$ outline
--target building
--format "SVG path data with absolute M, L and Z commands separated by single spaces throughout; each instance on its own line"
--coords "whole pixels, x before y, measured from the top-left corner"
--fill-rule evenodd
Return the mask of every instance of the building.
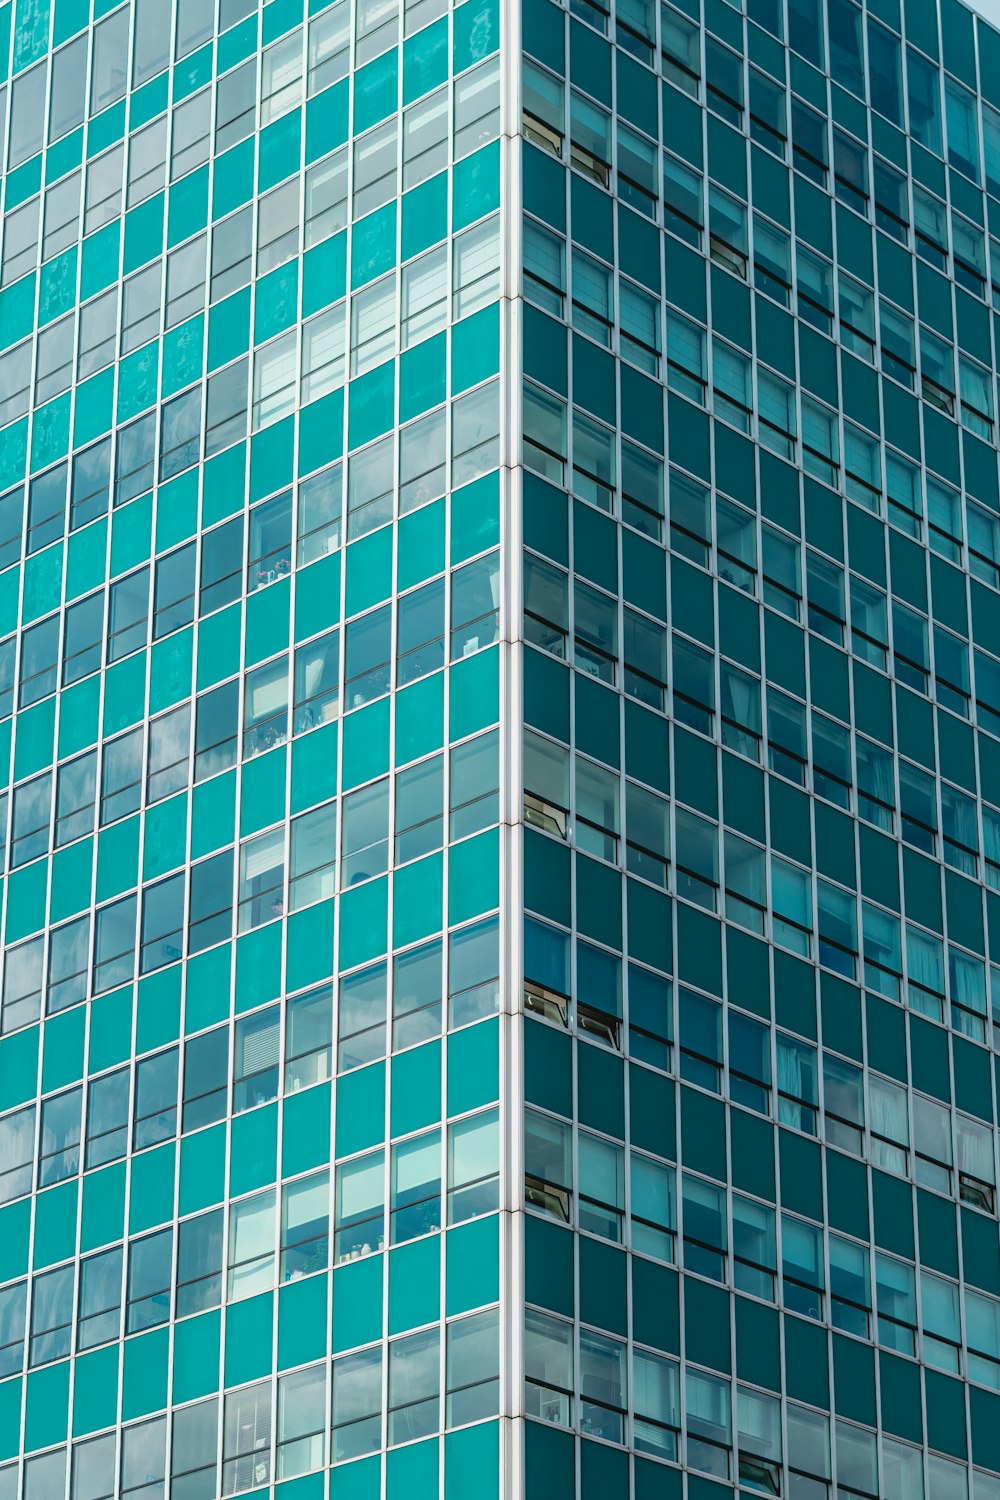
M 7 768 L 0 994 L 0 1500 L 205 1500 L 247 1492 L 296 1500 L 718 1500 L 1000 1500 L 1000 1262 L 994 1000 L 1000 993 L 1000 33 L 954 0 L 837 0 L 469 0 L 17 0 L 0 7 L 4 137 L 0 303 L 0 737 Z

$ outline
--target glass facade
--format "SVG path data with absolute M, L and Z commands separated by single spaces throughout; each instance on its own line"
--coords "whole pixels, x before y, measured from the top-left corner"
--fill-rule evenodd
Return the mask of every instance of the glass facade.
M 527 1494 L 672 1500 L 767 1494 L 798 1500 L 996 1500 L 1000 1493 L 1000 1252 L 997 1217 L 997 1057 L 1000 1035 L 1000 507 L 996 418 L 1000 312 L 1000 35 L 954 0 L 569 0 L 521 5 L 523 736 L 524 1411 Z
M 1000 31 L 946 0 L 333 0 L 16 0 L 0 7 L 0 853 L 0 1500 L 203 1500 L 251 1492 L 287 1500 L 750 1500 L 1000 1500 L 1000 1226 L 996 1215 L 1000 956 Z
M 4 1500 L 205 1500 L 246 1492 L 310 1499 L 348 1497 L 464 1492 L 473 1473 L 499 1493 L 500 1227 L 500 56 L 496 0 L 269 0 L 19 0 L 0 8 L 3 233 L 0 251 L 0 680 L 4 874 L 0 1078 L 0 1497 Z

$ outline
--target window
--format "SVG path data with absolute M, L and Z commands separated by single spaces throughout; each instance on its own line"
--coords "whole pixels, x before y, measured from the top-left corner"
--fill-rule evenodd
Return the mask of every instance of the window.
M 399 511 L 401 515 L 440 497 L 445 492 L 447 465 L 446 432 L 446 408 L 441 407 L 401 429 L 399 440 L 399 473 L 398 477 Z
M 561 156 L 565 129 L 565 86 L 562 80 L 556 78 L 525 57 L 522 61 L 523 134 L 529 142 L 557 156 Z
M 118 431 L 114 505 L 119 506 L 146 493 L 154 487 L 154 459 L 156 440 L 156 417 L 154 412 Z
M 81 379 L 107 365 L 114 359 L 116 345 L 118 321 L 118 293 L 114 289 L 84 304 L 80 312 L 79 344 L 77 366 L 77 378 Z
M 80 1168 L 82 1089 L 76 1088 L 48 1098 L 42 1103 L 39 1158 L 38 1187 L 44 1187 L 76 1175 Z
M 500 94 L 499 61 L 493 58 L 466 72 L 454 81 L 454 157 L 456 161 L 496 138 L 499 132 Z
M 168 1321 L 170 1313 L 170 1293 L 173 1252 L 173 1227 L 131 1242 L 129 1248 L 126 1318 L 126 1332 L 131 1333 L 156 1326 Z
M 225 1117 L 228 1091 L 229 1047 L 229 1030 L 227 1026 L 221 1026 L 186 1040 L 184 1054 L 182 1130 L 186 1133 Z
M 122 6 L 94 29 L 90 105 L 91 117 L 124 95 L 127 83 L 127 63 L 129 48 L 129 6 Z
M 495 216 L 457 236 L 454 242 L 453 313 L 454 318 L 465 317 L 494 301 L 499 296 L 500 280 L 499 218 Z
M 294 408 L 297 376 L 297 335 L 294 329 L 256 350 L 254 361 L 254 380 L 252 426 L 253 431 L 285 416 Z
M 399 0 L 358 0 L 356 30 L 355 67 L 363 64 L 397 43 L 399 24 Z
M 238 678 L 197 697 L 196 710 L 195 751 L 195 782 L 200 781 L 235 764 L 238 755 L 239 733 L 239 696 L 240 682 Z
M 824 117 L 793 96 L 791 103 L 791 119 L 793 150 L 793 161 L 795 168 L 821 187 L 826 187 L 828 160 L 827 123 Z
M 207 237 L 204 233 L 167 255 L 165 328 L 170 329 L 202 310 L 205 300 L 206 259 Z
M 328 985 L 290 999 L 286 1004 L 285 1057 L 285 1092 L 290 1093 L 330 1077 L 332 1057 L 332 987 Z
M 297 551 L 297 566 L 303 566 L 337 550 L 340 545 L 342 502 L 342 469 L 340 463 L 325 469 L 299 484 L 296 521 Z
M 12 86 L 10 129 L 7 158 L 8 171 L 36 154 L 42 148 L 45 128 L 45 97 L 47 64 L 45 60 L 22 73 Z M 108 23 L 95 30 L 95 54 L 99 61 L 102 54 L 98 51 L 99 39 Z M 97 83 L 96 61 L 94 79 Z M 126 17 L 127 27 L 127 13 L 123 11 L 121 15 Z
M 243 437 L 246 433 L 248 361 L 245 357 L 209 379 L 207 386 L 205 457 L 210 457 Z
M 751 67 L 750 72 L 750 137 L 758 144 L 766 147 L 784 160 L 786 155 L 787 129 L 786 95 L 783 87 L 777 84 L 765 74 Z
M 499 1205 L 499 1139 L 497 1110 L 490 1110 L 449 1125 L 448 1136 L 448 1224 L 455 1224 L 496 1211 Z
M 334 1263 L 339 1264 L 383 1249 L 385 1241 L 385 1221 L 384 1152 L 377 1151 L 338 1166 L 336 1173 Z
M 245 683 L 243 753 L 246 758 L 261 753 L 285 742 L 288 731 L 288 658 L 283 656 L 276 660 L 247 674 Z
M 171 182 L 188 173 L 208 159 L 210 139 L 211 97 L 211 88 L 205 88 L 174 107 L 172 115 L 171 168 Z
M 100 822 L 103 826 L 138 810 L 141 799 L 143 733 L 141 727 L 105 745 L 103 760 Z
M 166 1419 L 162 1416 L 152 1420 L 124 1427 L 121 1436 L 121 1500 L 149 1500 L 165 1482 L 165 1470 Z M 180 1412 L 178 1418 L 186 1417 L 186 1412 Z
M 26 1324 L 26 1281 L 21 1281 L 5 1287 L 0 1292 L 0 1371 L 4 1376 L 21 1373 L 24 1357 L 24 1339 Z M 10 1498 L 16 1500 L 16 1486 Z
M 57 782 L 55 835 L 55 846 L 59 847 L 93 830 L 95 811 L 97 754 L 93 751 L 59 767 Z
M 188 953 L 192 955 L 232 936 L 233 877 L 234 851 L 230 849 L 192 866 L 188 937 Z
M 157 336 L 160 324 L 160 277 L 162 273 L 162 263 L 156 261 L 150 266 L 127 279 L 123 292 L 123 304 L 121 308 L 121 353 L 126 354 Z
M 336 804 L 332 802 L 293 819 L 291 830 L 291 845 L 289 891 L 289 910 L 294 911 L 317 900 L 328 899 L 334 895 L 334 875 L 336 847 Z
M 528 1308 L 525 1312 L 524 1342 L 525 1394 L 525 1409 L 528 1415 L 562 1426 L 570 1426 L 572 1419 L 574 1382 L 573 1325 Z
M 498 1312 L 494 1309 L 456 1320 L 446 1326 L 446 1426 L 453 1426 L 478 1420 L 497 1413 L 499 1401 L 499 1339 Z
M 328 87 L 348 74 L 350 61 L 349 33 L 350 29 L 350 9 L 347 0 L 341 0 L 310 22 L 308 45 L 308 92 L 310 96 Z
M 498 732 L 492 731 L 453 748 L 450 754 L 450 838 L 454 840 L 492 825 L 499 818 Z
M 103 155 L 90 161 L 87 168 L 85 197 L 84 234 L 88 234 L 119 216 L 122 210 L 122 196 L 124 157 L 124 146 L 120 144 Z
M 396 273 L 394 272 L 351 297 L 351 375 L 357 375 L 381 363 L 396 350 Z
M 306 248 L 318 243 L 345 228 L 347 221 L 347 185 L 348 163 L 347 148 L 344 148 L 307 170 L 305 178 L 305 240 Z
M 214 303 L 242 287 L 249 281 L 253 246 L 251 208 L 244 208 L 213 226 L 212 236 L 210 300 Z
M 109 437 L 74 456 L 70 497 L 70 531 L 75 530 L 107 512 L 109 498 L 111 441 Z
M 663 168 L 664 224 L 668 230 L 690 245 L 700 249 L 704 218 L 703 196 L 704 186 L 702 175 L 675 157 L 664 152 Z
M 79 236 L 79 221 L 81 201 L 82 173 L 78 170 L 46 190 L 44 204 L 44 220 L 42 250 L 42 260 L 46 260 L 75 244 Z M 85 44 L 87 39 L 83 37 L 81 41 Z
M 228 604 L 239 598 L 242 592 L 243 564 L 243 519 L 241 515 L 201 535 L 201 569 L 199 599 L 199 615 L 203 616 Z
M 434 942 L 396 955 L 393 968 L 393 1050 L 398 1050 L 440 1034 L 442 1006 L 442 954 L 440 942 Z
M 73 318 L 72 313 L 54 323 L 39 333 L 37 351 L 35 382 L 35 403 L 40 404 L 67 389 L 72 382 L 74 341 Z
M 361 616 L 348 624 L 346 634 L 345 709 L 354 709 L 387 693 L 391 679 L 391 635 L 392 613 L 390 607 L 386 606 Z
M 238 926 L 240 932 L 259 926 L 284 912 L 284 829 L 280 828 L 244 842 L 240 851 L 240 872 Z
M 271 1189 L 232 1205 L 230 1209 L 228 1300 L 237 1300 L 271 1288 L 274 1282 L 275 1192 Z
M 171 1488 L 173 1492 L 188 1493 L 193 1497 L 217 1494 L 216 1481 L 218 1413 L 218 1398 L 214 1398 L 174 1411 L 172 1428 Z
M 437 90 L 405 111 L 403 122 L 403 188 L 404 192 L 447 167 L 448 161 L 448 92 L 446 87 Z
M 430 251 L 403 268 L 401 278 L 402 309 L 400 331 L 400 347 L 404 349 L 437 332 L 447 324 L 448 314 L 447 281 L 447 247 L 443 245 Z
M 365 534 L 390 519 L 393 512 L 393 441 L 390 436 L 352 456 L 348 466 L 348 541 Z
M 147 803 L 152 804 L 183 789 L 188 781 L 190 726 L 191 712 L 189 704 L 151 721 L 150 727 L 147 772 Z
M 177 1128 L 178 1052 L 176 1046 L 141 1060 L 136 1064 L 133 1136 L 133 1149 L 137 1151 L 173 1138 Z
M 85 1153 L 85 1166 L 87 1170 L 124 1157 L 127 1149 L 130 1076 L 126 1067 L 92 1080 L 89 1085 L 87 1108 L 87 1129 Z
M 335 307 L 303 323 L 302 387 L 301 396 L 303 404 L 315 400 L 344 384 L 346 370 L 346 304 L 342 302 Z
M 21 648 L 19 707 L 23 709 L 54 692 L 58 681 L 59 616 L 55 615 L 25 630 L 22 635 Z
M 449 1025 L 454 1028 L 495 1013 L 499 1007 L 499 934 L 498 921 L 495 917 L 462 928 L 452 933 L 449 942 Z
M 161 411 L 160 455 L 159 478 L 161 483 L 197 463 L 200 456 L 202 419 L 202 390 L 200 385 L 164 404 Z
M 387 982 L 385 963 L 343 977 L 340 981 L 338 1071 L 359 1066 L 383 1055 L 386 1050 Z
M 111 585 L 111 604 L 108 621 L 108 661 L 116 661 L 145 645 L 148 628 L 148 608 L 150 604 L 150 570 L 146 566 Z
M 120 1246 L 81 1261 L 79 1301 L 77 1313 L 77 1352 L 120 1338 L 122 1289 L 123 1252 Z
M 364 216 L 396 195 L 396 120 L 392 119 L 359 137 L 354 146 L 354 219 Z
M 275 1098 L 278 1091 L 279 1065 L 279 1035 L 280 1023 L 278 1007 L 270 1007 L 235 1022 L 233 1113 L 239 1113 Z
M 329 1263 L 329 1228 L 330 1194 L 329 1172 L 323 1171 L 284 1186 L 282 1196 L 280 1280 L 287 1282 L 326 1268 Z
M 661 4 L 661 41 L 664 75 L 686 93 L 698 98 L 701 67 L 699 30 L 696 24 L 685 17 L 671 6 Z
M 654 218 L 659 193 L 658 152 L 656 144 L 625 125 L 619 120 L 616 125 L 618 172 L 617 186 L 620 196 L 647 217 Z
M 389 1344 L 388 1407 L 388 1446 L 392 1446 L 426 1436 L 439 1429 L 439 1383 L 440 1329 L 436 1327 L 395 1340 Z
M 295 656 L 295 690 L 293 732 L 297 734 L 304 730 L 335 720 L 339 711 L 339 631 L 332 631 L 297 650 Z
M 78 919 L 51 930 L 49 944 L 48 977 L 46 993 L 46 1013 L 51 1014 L 83 1001 L 86 997 L 90 950 L 90 915 L 86 915 Z
M 336 1462 L 379 1451 L 382 1444 L 382 1346 L 376 1347 L 334 1360 L 332 1368 L 332 1434 L 331 1459 Z
M 436 1130 L 395 1145 L 392 1150 L 390 1216 L 391 1243 L 399 1244 L 441 1228 L 441 1153 L 440 1132 Z
M 326 1364 L 321 1364 L 281 1377 L 278 1383 L 278 1404 L 276 1446 L 276 1479 L 286 1479 L 321 1467 L 324 1461 L 325 1431 L 327 1416 L 326 1381 Z
M 178 1226 L 176 1317 L 180 1318 L 219 1305 L 222 1293 L 222 1261 L 223 1209 L 216 1209 L 191 1219 L 182 1220 Z
M 127 193 L 127 205 L 130 209 L 163 189 L 165 183 L 166 163 L 167 116 L 163 115 L 157 120 L 131 136 L 129 142 Z
M 31 339 L 0 355 L 0 426 L 9 423 L 25 413 L 28 408 L 31 384 Z
M 620 346 L 623 356 L 651 375 L 658 376 L 660 371 L 661 336 L 660 331 L 660 305 L 658 301 L 629 282 L 622 280 L 619 289 Z
M 439 754 L 397 773 L 396 778 L 395 805 L 396 828 L 394 862 L 399 865 L 441 847 L 443 840 L 443 760 Z
M 528 1206 L 561 1222 L 569 1223 L 569 1208 L 572 1189 L 571 1134 L 568 1125 L 530 1110 L 526 1110 L 524 1127 L 525 1201 Z
M 866 146 L 835 126 L 833 133 L 834 188 L 837 198 L 867 218 L 869 193 L 869 164 Z
M 299 201 L 300 189 L 297 177 L 261 198 L 258 213 L 257 251 L 257 277 L 282 264 L 298 253 L 300 212 Z
M 27 203 L 11 211 L 4 218 L 3 231 L 3 252 L 0 264 L 0 280 L 5 286 L 34 268 L 37 259 L 40 210 L 40 199 L 37 195 Z
M 28 1366 L 34 1367 L 65 1357 L 70 1353 L 73 1323 L 74 1265 L 70 1264 L 34 1277 L 32 1281 L 32 1306 Z
M 89 1500 L 108 1500 L 114 1493 L 115 1463 L 115 1434 L 109 1433 L 104 1437 L 92 1437 L 86 1442 L 73 1442 L 72 1457 L 72 1500 Z
M 262 59 L 261 104 L 260 129 L 287 113 L 299 104 L 302 96 L 303 42 L 302 30 L 298 28 L 265 50 Z
M 252 133 L 254 126 L 256 95 L 256 61 L 252 60 L 219 79 L 216 94 L 215 155 L 220 154 Z
M 66 495 L 67 465 L 64 463 L 31 480 L 29 487 L 27 549 L 29 555 L 39 551 L 51 542 L 63 537 L 66 521 Z
M 48 772 L 20 785 L 14 790 L 10 860 L 11 868 L 15 868 L 49 852 L 49 828 L 52 810 L 52 774 Z
M 532 219 L 524 218 L 522 229 L 522 260 L 524 297 L 560 319 L 563 313 L 566 278 L 565 264 L 566 254 L 565 240 Z
M 41 1009 L 41 994 L 43 986 L 43 943 L 40 937 L 6 950 L 3 983 L 3 1031 L 6 1033 L 37 1019 Z
M 271 1384 L 268 1380 L 226 1396 L 223 1444 L 223 1494 L 228 1496 L 268 1484 L 270 1477 L 271 1407 Z
M 50 95 L 48 141 L 50 145 L 83 123 L 86 107 L 88 35 L 83 34 L 53 54 Z
M 6 1203 L 23 1195 L 32 1189 L 35 1125 L 35 1106 L 28 1107 L 0 1117 L 0 1202 Z M 4 1031 L 8 1030 L 5 1004 Z
M 24 524 L 24 486 L 8 490 L 6 495 L 0 495 L 0 568 L 10 567 L 21 555 L 21 529 Z M 10 672 L 7 668 L 4 672 L 3 700 L 10 700 Z M 3 650 L 12 656 L 13 636 L 4 642 Z M 7 702 L 6 711 L 8 715 L 13 706 Z

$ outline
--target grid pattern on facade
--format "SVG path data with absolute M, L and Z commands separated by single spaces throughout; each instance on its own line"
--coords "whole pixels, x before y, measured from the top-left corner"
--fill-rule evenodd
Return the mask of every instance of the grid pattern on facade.
M 1000 1279 L 997 1215 L 996 997 L 1000 995 L 1000 609 L 997 389 L 1000 292 L 1000 38 L 959 4 L 895 0 L 571 1 L 523 7 L 523 431 L 525 1258 L 524 1366 L 528 1485 L 563 1494 L 861 1496 L 994 1500 L 999 1493 Z
M 0 704 L 5 780 L 0 1108 L 0 1496 L 45 1500 L 261 1493 L 317 1496 L 334 1464 L 345 1494 L 427 1493 L 499 1467 L 499 1076 L 499 24 L 495 3 L 199 0 L 19 0 L 0 9 L 0 130 L 4 168 L 0 288 Z

